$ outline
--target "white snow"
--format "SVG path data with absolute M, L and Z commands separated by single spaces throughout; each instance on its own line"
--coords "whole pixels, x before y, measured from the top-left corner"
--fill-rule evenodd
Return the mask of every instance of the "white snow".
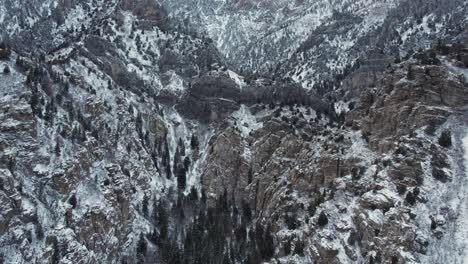
M 463 238 L 464 246 L 463 259 L 463 263 L 468 263 L 468 198 L 466 195 L 466 191 L 468 187 L 468 186 L 465 185 L 465 191 L 460 209 L 459 216 L 460 221 L 458 225 L 459 231 L 461 233 L 459 237 Z M 462 140 L 464 152 L 465 170 L 465 177 L 468 177 L 468 134 L 466 134 L 464 138 Z M 465 182 L 466 184 L 466 179 Z
M 176 74 L 175 71 L 170 70 L 170 79 L 169 83 L 165 86 L 163 86 L 163 89 L 166 89 L 175 92 L 182 92 L 184 89 L 183 81 L 181 77 Z
M 41 175 L 45 175 L 47 174 L 49 170 L 47 165 L 41 164 L 37 164 L 33 169 L 33 171 Z
M 250 132 L 254 131 L 263 127 L 263 123 L 262 122 L 258 122 L 256 116 L 253 115 L 247 106 L 243 105 L 242 105 L 240 109 L 234 113 L 233 113 L 232 117 L 236 120 L 237 124 L 237 126 L 241 132 L 241 133 L 243 137 L 247 137 L 248 136 Z
M 468 69 L 462 68 L 460 68 L 452 64 L 452 62 L 447 61 L 449 60 L 444 59 L 443 62 L 444 65 L 448 67 L 449 70 L 453 73 L 457 75 L 463 75 L 465 79 L 466 82 L 468 82 Z
M 334 106 L 335 108 L 335 112 L 339 114 L 341 113 L 345 113 L 349 111 L 349 104 L 341 100 L 337 102 L 336 102 Z
M 0 7 L 0 24 L 4 22 L 6 13 L 5 7 L 1 6 Z
M 228 70 L 228 74 L 231 79 L 235 81 L 235 82 L 239 87 L 241 89 L 247 84 L 244 82 L 244 78 L 236 73 L 230 70 Z

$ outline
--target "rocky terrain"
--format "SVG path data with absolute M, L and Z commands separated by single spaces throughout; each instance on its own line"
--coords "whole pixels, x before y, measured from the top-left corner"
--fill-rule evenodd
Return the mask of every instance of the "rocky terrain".
M 425 263 L 466 263 L 468 259 L 468 204 L 466 192 L 468 185 L 468 49 L 467 2 L 459 0 L 439 1 L 247 1 L 59 0 L 30 1 L 5 0 L 0 7 L 0 263 Z

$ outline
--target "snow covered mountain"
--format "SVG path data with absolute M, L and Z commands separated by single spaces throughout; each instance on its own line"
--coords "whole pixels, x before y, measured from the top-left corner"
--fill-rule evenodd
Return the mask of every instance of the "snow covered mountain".
M 464 28 L 459 26 L 466 22 L 467 2 L 458 0 L 438 1 L 366 0 L 354 1 L 339 0 L 335 1 L 324 0 L 282 1 L 221 1 L 215 0 L 193 1 L 176 1 L 168 0 L 163 2 L 171 17 L 183 18 L 181 27 L 210 37 L 229 63 L 237 69 L 257 72 L 261 74 L 287 76 L 302 84 L 306 88 L 310 88 L 320 81 L 335 78 L 337 74 L 342 74 L 358 60 L 367 59 L 369 52 L 381 52 L 392 58 L 403 56 L 411 49 L 428 48 L 439 38 L 446 36 L 450 32 L 461 32 Z
M 378 263 L 465 263 L 468 258 L 467 230 L 468 102 L 468 2 L 459 0 L 435 1 L 371 0 L 345 1 L 299 0 L 295 1 L 147 0 L 3 0 L 0 9 L 0 263 Z

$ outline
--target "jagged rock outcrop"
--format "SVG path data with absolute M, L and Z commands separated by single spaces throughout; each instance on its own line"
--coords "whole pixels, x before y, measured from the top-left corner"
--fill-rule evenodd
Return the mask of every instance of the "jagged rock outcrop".
M 407 63 L 400 63 L 390 70 L 392 72 L 373 85 L 378 88 L 370 93 L 364 92 L 361 105 L 351 114 L 365 116 L 360 126 L 372 145 L 382 147 L 385 152 L 400 137 L 409 134 L 419 128 L 427 127 L 427 130 L 434 130 L 436 125 L 442 124 L 453 111 L 461 111 L 468 100 L 465 76 L 459 72 L 454 72 L 448 67 L 444 65 L 430 65 Z M 388 146 L 382 143 L 382 140 L 388 140 Z M 350 118 L 348 122 L 352 123 L 354 119 Z M 444 60 L 444 64 L 452 64 Z

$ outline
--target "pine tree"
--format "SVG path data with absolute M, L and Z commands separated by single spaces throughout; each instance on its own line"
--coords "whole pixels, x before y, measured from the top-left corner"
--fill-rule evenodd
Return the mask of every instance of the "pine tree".
M 166 173 L 166 177 L 167 179 L 171 179 L 172 173 L 170 163 L 170 156 L 169 148 L 167 140 L 167 136 L 164 141 L 164 149 L 162 155 L 162 162 L 163 166 L 165 166 Z
M 144 234 L 140 234 L 140 237 L 137 246 L 137 259 L 138 263 L 144 263 L 147 251 L 147 244 L 146 240 L 143 235 Z
M 172 177 L 172 173 L 170 165 L 170 163 L 167 163 L 166 166 L 166 177 L 167 179 L 171 179 Z
M 151 234 L 148 238 L 153 244 L 156 244 L 158 240 L 158 230 L 157 232 L 156 228 L 154 228 Z
M 77 200 L 75 195 L 72 195 L 69 200 L 69 203 L 72 207 L 72 209 L 75 209 L 77 205 Z
M 252 217 L 252 212 L 249 204 L 244 200 L 242 200 L 243 217 L 248 221 L 250 221 Z
M 274 254 L 275 250 L 274 241 L 271 228 L 271 224 L 268 224 L 267 228 L 264 233 L 262 237 L 262 239 L 257 239 L 257 243 L 260 249 L 260 252 L 264 260 L 268 260 L 272 258 Z
M 328 224 L 328 218 L 324 211 L 322 211 L 319 216 L 317 223 L 320 226 L 324 226 Z
M 51 263 L 54 264 L 59 264 L 60 260 L 60 252 L 58 244 L 58 241 L 56 237 L 53 238 L 52 250 L 53 250 L 51 259 Z
M 407 79 L 410 80 L 414 80 L 415 76 L 414 78 L 414 71 L 412 65 L 409 65 L 407 69 Z
M 36 116 L 40 111 L 39 100 L 39 96 L 37 88 L 33 86 L 31 89 L 32 93 L 31 94 L 30 103 L 32 111 Z
M 36 235 L 36 239 L 38 240 L 42 240 L 44 238 L 44 234 L 42 226 L 39 222 L 36 225 L 35 231 Z
M 191 162 L 190 158 L 188 156 L 184 158 L 184 166 L 187 172 L 188 168 L 189 169 Z
M 146 195 L 144 195 L 142 202 L 142 212 L 145 217 L 149 216 L 148 215 L 148 199 Z
M 61 153 L 60 148 L 60 146 L 58 138 L 56 140 L 55 148 L 54 148 L 56 156 L 60 156 L 60 151 Z
M 291 253 L 291 243 L 290 241 L 286 241 L 283 247 L 285 255 L 290 255 Z
M 177 184 L 179 189 L 181 190 L 185 190 L 186 186 L 186 171 L 184 167 L 183 166 L 179 166 L 177 170 Z
M 156 223 L 159 228 L 159 238 L 158 244 L 161 244 L 162 242 L 167 240 L 168 234 L 168 217 L 164 207 L 162 203 L 160 201 L 157 206 L 157 210 L 156 214 L 157 218 L 155 220 Z
M 194 149 L 198 148 L 199 146 L 199 142 L 197 136 L 194 134 L 192 134 L 191 141 L 191 148 Z
M 251 184 L 253 179 L 253 175 L 252 168 L 250 168 L 248 174 L 248 184 Z
M 295 246 L 294 253 L 300 256 L 304 256 L 304 242 L 301 240 L 300 240 L 296 242 Z
M 190 192 L 189 197 L 191 201 L 197 201 L 198 199 L 198 193 L 195 187 L 193 186 L 192 185 Z
M 451 147 L 452 144 L 451 133 L 449 130 L 444 130 L 438 140 L 439 145 L 443 147 L 447 148 Z
M 405 198 L 405 200 L 407 203 L 411 205 L 415 205 L 417 197 L 417 195 L 413 192 L 409 191 L 411 192 L 408 192 Z
M 181 156 L 185 156 L 185 145 L 183 141 L 182 142 L 182 138 L 179 138 L 178 144 L 177 148 L 178 146 L 180 153 Z

